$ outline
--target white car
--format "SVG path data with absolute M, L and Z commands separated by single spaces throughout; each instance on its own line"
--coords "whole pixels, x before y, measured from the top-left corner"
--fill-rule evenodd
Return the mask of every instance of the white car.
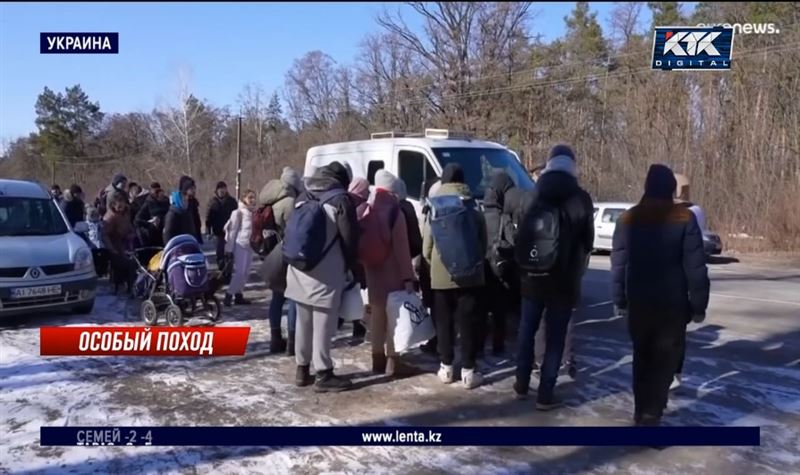
M 0 179 L 0 317 L 54 310 L 71 310 L 77 313 L 91 313 L 94 303 L 97 280 L 91 251 L 86 242 L 76 232 L 85 232 L 86 223 L 76 223 L 76 230 L 72 230 L 62 211 L 43 186 L 34 182 Z
M 617 219 L 627 210 L 635 206 L 635 203 L 619 202 L 600 202 L 594 204 L 594 223 L 595 227 L 594 244 L 594 250 L 607 251 L 612 250 L 612 241 Z

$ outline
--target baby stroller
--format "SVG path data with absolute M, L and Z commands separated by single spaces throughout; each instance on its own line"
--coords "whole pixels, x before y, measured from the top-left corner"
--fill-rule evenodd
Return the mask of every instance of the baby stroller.
M 202 316 L 215 323 L 220 319 L 222 306 L 214 294 L 221 286 L 221 276 L 217 273 L 209 275 L 206 259 L 196 239 L 190 235 L 180 235 L 171 239 L 163 249 L 150 247 L 137 249 L 132 253 L 138 269 L 134 292 L 136 297 L 142 300 L 139 310 L 139 314 L 146 325 L 155 325 L 160 317 L 164 316 L 169 326 L 182 326 L 186 320 L 196 316 Z M 143 263 L 148 255 L 152 256 L 147 264 Z

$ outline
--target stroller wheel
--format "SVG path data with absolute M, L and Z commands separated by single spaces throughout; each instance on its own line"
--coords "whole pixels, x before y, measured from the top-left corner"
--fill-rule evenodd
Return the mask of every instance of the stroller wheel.
M 140 305 L 140 316 L 144 322 L 146 326 L 151 326 L 156 324 L 158 319 L 158 313 L 155 305 L 153 301 L 148 299 L 143 301 Z
M 222 312 L 222 306 L 218 298 L 214 296 L 210 298 L 206 299 L 203 303 L 204 309 L 207 316 L 211 321 L 216 323 L 220 320 Z
M 170 304 L 165 311 L 165 316 L 168 324 L 172 327 L 177 327 L 182 326 L 183 322 L 183 315 L 182 311 L 180 307 L 174 304 Z

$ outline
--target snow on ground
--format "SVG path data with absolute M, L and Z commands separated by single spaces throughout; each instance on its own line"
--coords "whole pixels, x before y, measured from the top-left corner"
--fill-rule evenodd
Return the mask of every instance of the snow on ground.
M 39 357 L 38 327 L 42 325 L 87 324 L 139 324 L 123 300 L 103 294 L 90 317 L 50 316 L 18 321 L 0 329 L 0 431 L 3 435 L 0 468 L 3 473 L 433 473 L 483 474 L 490 473 L 630 473 L 634 474 L 737 473 L 800 473 L 800 372 L 790 364 L 798 359 L 797 341 L 750 341 L 732 329 L 711 323 L 693 326 L 684 384 L 672 397 L 665 425 L 761 425 L 763 446 L 751 448 L 670 448 L 666 449 L 566 447 L 319 447 L 297 448 L 244 447 L 39 447 L 38 442 L 40 425 L 67 425 L 361 425 L 630 425 L 632 407 L 630 346 L 622 322 L 612 318 L 596 305 L 578 314 L 577 339 L 581 369 L 576 380 L 560 378 L 559 389 L 568 407 L 547 414 L 534 411 L 532 400 L 518 402 L 512 398 L 513 364 L 508 358 L 487 357 L 480 363 L 488 384 L 469 392 L 458 385 L 442 386 L 435 377 L 436 361 L 416 351 L 408 357 L 422 374 L 395 382 L 369 373 L 369 342 L 353 346 L 346 327 L 337 336 L 334 353 L 338 372 L 355 378 L 357 389 L 345 393 L 321 395 L 293 385 L 294 360 L 268 353 L 267 292 L 256 283 L 247 290 L 255 305 L 225 310 L 223 325 L 250 325 L 251 333 L 246 356 L 225 358 Z

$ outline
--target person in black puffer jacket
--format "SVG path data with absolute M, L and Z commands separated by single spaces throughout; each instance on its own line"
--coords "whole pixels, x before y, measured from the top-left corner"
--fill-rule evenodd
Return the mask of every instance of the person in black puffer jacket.
M 85 208 L 85 204 L 83 200 L 83 193 L 81 187 L 76 184 L 73 184 L 64 192 L 62 201 L 60 203 L 61 208 L 73 229 L 77 222 L 84 221 Z
M 635 405 L 634 420 L 637 425 L 659 425 L 667 401 L 669 387 L 681 356 L 687 323 L 691 320 L 699 323 L 704 320 L 709 299 L 710 285 L 700 229 L 693 213 L 687 208 L 673 201 L 677 180 L 667 166 L 655 164 L 651 166 L 646 179 L 644 195 L 639 204 L 622 214 L 616 223 L 611 253 L 612 299 L 619 313 L 628 318 L 628 328 L 633 344 L 633 385 Z
M 147 196 L 135 217 L 134 224 L 143 246 L 148 247 L 163 247 L 165 243 L 163 241 L 163 232 L 165 224 L 165 218 L 170 206 L 169 200 L 161 186 L 157 181 L 150 184 L 150 190 Z
M 535 334 L 544 315 L 547 324 L 546 347 L 539 384 L 536 405 L 538 410 L 549 410 L 561 405 L 554 392 L 568 327 L 572 312 L 579 302 L 581 291 L 581 282 L 594 240 L 593 203 L 588 193 L 579 186 L 574 152 L 567 145 L 557 145 L 552 149 L 545 169 L 533 190 L 524 194 L 514 218 L 518 231 L 515 237 L 515 254 L 517 262 L 521 263 L 521 256 L 536 257 L 539 249 L 547 250 L 549 242 L 532 242 L 530 238 L 540 218 L 545 219 L 544 215 L 531 213 L 538 209 L 555 209 L 558 213 L 559 225 L 557 255 L 556 262 L 548 272 L 529 273 L 520 268 L 520 285 L 522 300 L 517 357 L 517 369 L 514 389 L 518 397 L 525 398 L 529 388 L 535 348 Z
M 166 245 L 174 237 L 183 234 L 188 234 L 196 237 L 200 236 L 196 226 L 196 221 L 192 213 L 190 201 L 196 189 L 194 182 L 190 177 L 182 177 L 180 181 L 180 189 L 172 193 L 170 197 L 171 206 L 165 217 L 165 221 L 163 235 L 163 240 Z

